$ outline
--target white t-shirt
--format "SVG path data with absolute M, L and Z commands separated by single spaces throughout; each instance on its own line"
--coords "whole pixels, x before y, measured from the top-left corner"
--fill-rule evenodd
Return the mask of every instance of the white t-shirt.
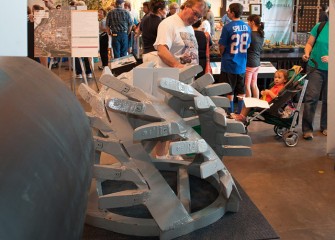
M 166 45 L 171 53 L 180 63 L 185 64 L 198 64 L 198 46 L 192 26 L 186 26 L 178 14 L 174 14 L 161 22 L 158 27 L 157 36 L 156 40 L 154 44 L 156 50 L 158 45 Z M 158 67 L 168 67 L 160 58 Z
M 204 20 L 203 22 L 202 20 L 201 26 L 198 28 L 201 30 L 210 34 L 211 34 L 211 28 L 210 24 L 208 20 Z

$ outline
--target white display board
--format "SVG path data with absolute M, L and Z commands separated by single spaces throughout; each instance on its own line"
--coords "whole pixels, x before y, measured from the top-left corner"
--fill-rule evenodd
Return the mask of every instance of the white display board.
M 71 12 L 71 40 L 72 57 L 98 57 L 99 43 L 99 25 L 97 11 L 83 11 L 75 10 Z
M 1 41 L 0 48 L 0 56 L 27 56 L 27 1 L 17 0 L 11 0 L 9 1 L 1 1 L 0 16 Z

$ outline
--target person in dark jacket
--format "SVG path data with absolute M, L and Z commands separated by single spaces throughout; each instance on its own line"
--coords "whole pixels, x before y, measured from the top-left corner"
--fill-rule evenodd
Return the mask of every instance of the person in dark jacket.
M 206 68 L 208 68 L 209 56 L 209 46 L 213 44 L 212 43 L 210 36 L 206 31 L 206 33 L 200 29 L 199 28 L 201 25 L 201 18 L 200 20 L 193 24 L 192 27 L 194 28 L 195 36 L 197 40 L 198 46 L 198 50 L 199 64 L 203 69 L 203 71 L 196 76 L 199 77 L 200 77 L 206 73 L 206 69 L 208 73 L 210 70 Z
M 158 26 L 163 19 L 166 18 L 168 11 L 166 3 L 166 1 L 162 0 L 151 0 L 150 3 L 150 10 L 151 12 L 147 17 L 143 18 L 142 23 L 142 27 L 143 53 L 143 62 L 148 62 L 150 61 L 156 63 L 158 59 L 157 52 L 153 45 L 155 43 L 157 35 Z

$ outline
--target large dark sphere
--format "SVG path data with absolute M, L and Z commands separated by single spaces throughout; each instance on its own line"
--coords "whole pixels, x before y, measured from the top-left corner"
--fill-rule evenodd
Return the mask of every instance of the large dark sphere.
M 12 57 L 0 57 L 0 199 L 0 239 L 8 240 L 23 239 L 38 239 L 51 240 L 80 239 L 82 234 L 89 187 L 91 180 L 91 171 L 94 154 L 94 146 L 88 120 L 82 108 L 72 92 L 68 89 L 56 75 L 41 65 L 28 58 Z

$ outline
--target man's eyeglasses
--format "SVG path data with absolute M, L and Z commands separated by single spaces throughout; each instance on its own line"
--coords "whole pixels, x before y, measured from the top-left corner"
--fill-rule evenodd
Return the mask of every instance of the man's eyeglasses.
M 197 11 L 192 8 L 190 8 L 193 12 L 194 16 L 198 18 L 199 19 L 203 17 L 203 15 Z

